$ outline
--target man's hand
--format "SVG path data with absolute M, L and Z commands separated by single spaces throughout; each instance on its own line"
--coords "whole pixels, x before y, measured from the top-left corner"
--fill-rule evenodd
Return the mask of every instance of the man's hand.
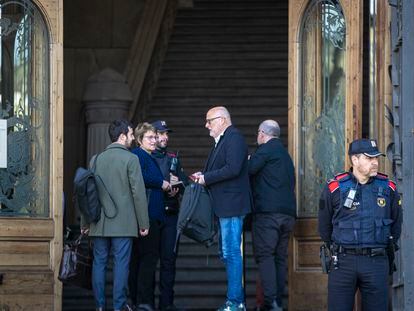
M 164 180 L 162 186 L 163 191 L 169 191 L 171 188 L 170 183 L 168 181 Z
M 193 173 L 190 177 L 193 181 L 202 185 L 205 185 L 204 174 L 203 176 L 202 172 L 195 172 L 197 173 Z
M 204 175 L 199 175 L 197 182 L 202 185 L 205 186 L 205 184 Z
M 139 232 L 140 236 L 147 236 L 149 232 L 149 229 L 140 229 Z
M 170 183 L 178 182 L 179 180 L 180 179 L 176 176 L 170 173 Z
M 189 178 L 195 182 L 197 183 L 199 178 L 200 175 L 201 177 L 202 173 L 203 172 L 198 171 L 200 172 L 196 172 L 190 175 Z
M 179 188 L 177 187 L 172 187 L 170 191 L 168 193 L 169 197 L 175 197 L 179 191 Z

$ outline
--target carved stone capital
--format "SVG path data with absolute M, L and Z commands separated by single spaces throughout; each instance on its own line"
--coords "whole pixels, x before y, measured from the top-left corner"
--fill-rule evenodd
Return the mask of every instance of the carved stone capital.
M 110 68 L 106 68 L 100 72 L 90 77 L 86 85 L 83 100 L 85 107 L 86 124 L 101 123 L 109 123 L 116 119 L 128 117 L 128 113 L 132 100 L 132 96 L 127 83 L 123 75 Z
M 124 77 L 113 69 L 107 68 L 89 78 L 85 88 L 83 99 L 85 107 L 85 119 L 87 126 L 87 148 L 86 155 L 88 160 L 95 154 L 103 151 L 110 142 L 108 134 L 108 126 L 113 120 L 120 119 L 128 119 L 128 115 L 132 99 L 131 93 Z
M 87 125 L 100 123 L 104 123 L 108 124 L 117 119 L 128 119 L 128 115 L 129 109 L 131 102 L 109 101 L 102 101 L 98 102 L 89 102 L 85 103 L 85 119 Z

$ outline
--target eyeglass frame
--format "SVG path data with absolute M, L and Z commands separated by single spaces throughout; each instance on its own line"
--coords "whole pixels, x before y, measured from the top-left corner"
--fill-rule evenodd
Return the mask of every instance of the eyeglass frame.
M 145 138 L 150 141 L 153 140 L 157 140 L 157 136 L 151 136 L 153 135 L 149 136 L 143 135 L 143 140 Z
M 218 116 L 216 117 L 210 118 L 205 120 L 205 123 L 208 123 L 210 125 L 212 121 L 213 121 L 220 118 L 225 118 L 222 116 Z

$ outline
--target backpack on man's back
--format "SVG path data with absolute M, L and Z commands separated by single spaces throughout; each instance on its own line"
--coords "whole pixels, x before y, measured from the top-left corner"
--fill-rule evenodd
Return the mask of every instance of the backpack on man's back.
M 99 175 L 95 174 L 97 160 L 100 154 L 99 154 L 92 158 L 93 164 L 91 169 L 86 169 L 80 166 L 76 171 L 74 181 L 74 197 L 75 205 L 79 210 L 83 217 L 84 223 L 87 224 L 95 223 L 99 221 L 101 216 L 101 210 L 103 209 L 105 217 L 109 218 L 113 218 L 117 215 L 117 210 L 113 200 L 104 183 Z M 98 183 L 100 183 L 105 191 L 103 194 L 107 196 L 114 206 L 114 211 L 110 213 L 105 211 L 99 199 Z
M 86 224 L 95 223 L 99 221 L 101 216 L 101 204 L 99 200 L 99 195 L 97 185 L 96 177 L 94 172 L 90 169 L 86 169 L 80 166 L 76 171 L 74 179 L 74 197 L 75 205 L 79 210 L 83 217 Z

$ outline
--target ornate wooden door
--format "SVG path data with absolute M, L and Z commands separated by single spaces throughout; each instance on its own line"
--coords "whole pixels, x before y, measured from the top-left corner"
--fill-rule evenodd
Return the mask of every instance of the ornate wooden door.
M 61 310 L 61 285 L 56 276 L 62 248 L 62 189 L 63 143 L 62 130 L 63 126 L 62 83 L 62 41 L 61 14 L 62 0 L 48 0 L 36 2 L 28 0 L 0 0 L 0 7 L 0 144 L 0 310 Z
M 347 146 L 361 132 L 362 103 L 362 1 L 342 0 L 289 0 L 289 150 L 294 159 L 297 175 L 298 221 L 291 241 L 289 271 L 289 310 L 325 310 L 327 305 L 327 276 L 322 274 L 319 259 L 319 247 L 321 243 L 317 230 L 317 214 L 320 193 L 327 180 L 348 167 Z

